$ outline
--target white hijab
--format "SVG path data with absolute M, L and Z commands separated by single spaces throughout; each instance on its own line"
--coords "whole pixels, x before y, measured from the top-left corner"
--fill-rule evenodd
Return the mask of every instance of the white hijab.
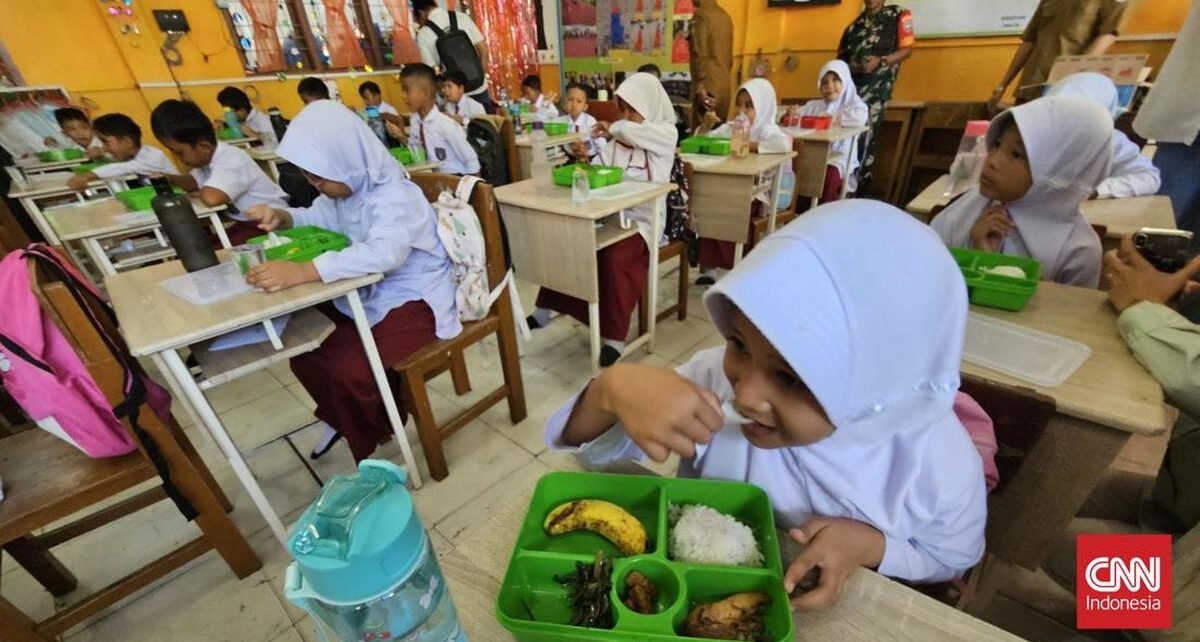
M 1047 96 L 1066 95 L 1080 96 L 1088 99 L 1109 111 L 1115 121 L 1121 111 L 1118 92 L 1115 85 L 1109 77 L 1093 72 L 1080 72 L 1064 77 L 1050 87 Z
M 864 109 L 869 109 L 858 94 L 848 65 L 842 60 L 835 59 L 828 62 L 821 68 L 817 80 L 817 88 L 819 94 L 822 81 L 826 74 L 832 72 L 839 77 L 843 85 L 843 90 L 834 101 L 824 101 L 826 106 L 826 113 L 836 116 L 841 114 L 845 109 L 861 104 Z
M 1043 279 L 1095 287 L 1101 255 L 1100 241 L 1082 215 L 1079 207 L 1108 175 L 1112 159 L 1111 146 L 1113 124 L 1109 113 L 1091 101 L 1077 96 L 1064 95 L 1043 98 L 1012 108 L 993 120 L 987 135 L 989 150 L 998 143 L 1001 123 L 1007 118 L 1014 119 L 1024 141 L 1033 181 L 1031 189 L 1021 198 L 1006 205 L 1017 228 L 1005 242 L 1003 252 L 1029 256 L 1040 261 Z M 983 210 L 992 203 L 975 188 L 965 194 L 934 219 L 932 225 L 948 245 L 962 247 L 970 246 L 970 231 Z
M 742 85 L 738 91 L 747 91 L 755 110 L 755 119 L 750 128 L 750 138 L 754 141 L 762 141 L 774 135 L 775 130 L 779 130 L 777 123 L 778 102 L 774 87 L 768 80 L 761 78 L 753 78 Z
M 645 121 L 654 124 L 669 124 L 673 127 L 676 121 L 676 117 L 672 103 L 660 80 L 649 73 L 640 72 L 627 77 L 616 90 L 615 95 L 621 98 L 643 117 Z

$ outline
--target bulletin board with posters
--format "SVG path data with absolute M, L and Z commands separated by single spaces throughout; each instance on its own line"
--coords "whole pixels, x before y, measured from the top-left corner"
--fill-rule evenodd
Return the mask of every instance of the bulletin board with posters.
M 656 64 L 663 73 L 664 85 L 675 100 L 686 100 L 690 86 L 688 37 L 694 8 L 692 0 L 561 0 L 563 73 L 568 83 L 572 81 L 611 93 L 623 78 L 646 64 Z

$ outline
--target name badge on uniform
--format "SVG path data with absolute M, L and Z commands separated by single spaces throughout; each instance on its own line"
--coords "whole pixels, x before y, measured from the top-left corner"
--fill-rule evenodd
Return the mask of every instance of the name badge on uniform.
M 435 155 L 439 161 L 445 161 L 447 156 L 446 148 L 442 148 L 438 147 L 440 148 L 435 148 Z

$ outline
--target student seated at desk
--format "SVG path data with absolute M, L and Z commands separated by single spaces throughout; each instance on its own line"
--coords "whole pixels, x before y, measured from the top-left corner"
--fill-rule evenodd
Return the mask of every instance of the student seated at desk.
M 699 351 L 675 370 L 638 364 L 619 364 L 603 372 L 547 420 L 544 437 L 549 448 L 573 451 L 585 466 L 596 467 L 624 459 L 664 460 L 673 452 L 680 455 L 679 476 L 750 482 L 767 492 L 779 525 L 808 548 L 789 565 L 784 579 L 788 592 L 814 565 L 821 568 L 819 587 L 792 600 L 795 608 L 824 608 L 837 601 L 847 581 L 860 566 L 917 584 L 959 577 L 983 556 L 987 504 L 982 458 L 954 412 L 968 305 L 959 270 L 928 228 L 888 204 L 853 200 L 820 206 L 764 239 L 746 259 L 705 295 L 705 304 L 726 345 Z M 730 404 L 751 422 L 740 425 L 725 417 L 721 405 Z M 895 292 L 912 293 L 904 305 L 895 305 Z
M 755 153 L 768 154 L 788 153 L 792 151 L 792 138 L 777 125 L 778 102 L 773 85 L 765 79 L 755 78 L 742 85 L 735 97 L 735 111 L 739 117 L 744 117 L 750 124 L 749 138 L 751 151 Z M 710 285 L 715 282 L 718 268 L 733 268 L 736 243 L 699 238 L 699 263 L 702 274 L 696 281 L 697 285 Z M 710 110 L 706 116 L 705 124 L 701 126 L 700 132 L 716 137 L 730 138 L 733 131 L 733 124 L 726 123 L 707 133 L 707 127 L 715 118 Z M 759 197 L 752 204 L 752 217 L 763 216 L 764 208 L 775 206 Z M 751 220 L 749 235 L 753 232 L 753 224 Z
M 130 174 L 143 178 L 156 175 L 177 175 L 178 171 L 175 166 L 161 150 L 152 146 L 142 144 L 140 127 L 125 114 L 115 113 L 98 117 L 92 125 L 101 141 L 104 152 L 116 162 L 98 166 L 91 171 L 75 173 L 66 183 L 71 189 L 81 190 L 94 180 L 111 179 Z
M 673 109 L 668 96 L 659 81 L 650 74 L 636 73 L 625 80 L 614 93 L 625 118 L 612 124 L 599 122 L 594 129 L 595 135 L 607 137 L 609 141 L 598 157 L 600 164 L 623 168 L 625 179 L 663 183 L 669 183 L 677 141 Z M 608 246 L 597 253 L 599 289 L 600 334 L 603 340 L 599 363 L 604 367 L 616 362 L 624 349 L 632 313 L 645 291 L 652 250 L 656 261 L 660 239 L 651 237 L 651 223 L 655 204 L 651 202 L 626 210 L 625 217 L 636 223 L 639 234 Z M 537 296 L 537 309 L 527 320 L 531 328 L 538 329 L 549 323 L 551 311 L 567 314 L 587 325 L 589 319 L 587 302 L 543 287 Z M 658 203 L 665 219 L 665 195 Z
M 1049 576 L 1066 588 L 1074 591 L 1076 574 L 1076 535 L 1083 533 L 1120 534 L 1166 533 L 1175 539 L 1171 594 L 1173 627 L 1168 630 L 1139 632 L 1141 639 L 1185 642 L 1200 639 L 1200 468 L 1196 467 L 1200 457 L 1200 386 L 1200 326 L 1181 316 L 1172 306 L 1179 294 L 1197 285 L 1189 280 L 1200 272 L 1200 259 L 1193 259 L 1189 265 L 1174 274 L 1160 272 L 1135 250 L 1130 237 L 1124 238 L 1119 249 L 1111 251 L 1104 259 L 1104 270 L 1111 285 L 1109 300 L 1118 313 L 1118 330 L 1134 355 L 1162 385 L 1168 401 L 1182 412 L 1173 429 L 1157 476 L 1114 469 L 1098 484 L 1079 513 L 1051 551 L 1043 565 Z
M 343 251 L 326 253 L 309 262 L 270 261 L 250 270 L 247 282 L 271 293 L 306 282 L 330 281 L 383 272 L 384 280 L 360 291 L 384 367 L 395 364 L 431 341 L 455 337 L 462 329 L 456 312 L 450 262 L 437 235 L 435 214 L 420 188 L 411 182 L 364 122 L 351 111 L 331 101 L 319 101 L 304 109 L 296 118 L 277 151 L 282 158 L 300 168 L 321 194 L 309 208 L 281 209 L 273 205 L 257 205 L 245 213 L 264 231 L 310 224 L 348 235 L 352 244 Z M 385 409 L 345 299 L 335 301 L 336 311 L 325 310 L 338 327 L 315 351 L 292 358 L 291 369 L 317 404 L 315 414 L 327 426 L 311 457 L 323 456 L 338 438 L 345 437 L 357 462 L 371 455 L 380 441 L 393 434 Z
M 427 160 L 440 163 L 438 172 L 443 174 L 470 175 L 478 174 L 481 168 L 478 156 L 468 141 L 465 129 L 437 108 L 435 97 L 437 90 L 437 78 L 432 68 L 423 64 L 409 64 L 401 72 L 401 81 L 407 104 L 412 109 L 407 135 L 410 147 L 425 149 Z M 390 121 L 387 125 L 388 132 L 394 137 L 404 139 L 404 132 Z
M 251 103 L 247 94 L 237 87 L 227 86 L 217 94 L 217 99 L 222 108 L 230 109 L 234 114 L 245 137 L 260 141 L 262 150 L 273 150 L 278 144 L 278 138 L 268 115 L 257 111 Z M 214 121 L 214 125 L 221 128 L 225 127 L 225 122 L 221 119 Z
M 800 116 L 833 116 L 833 127 L 861 127 L 866 125 L 870 117 L 868 105 L 859 97 L 848 65 L 843 61 L 835 59 L 828 62 L 821 68 L 818 78 L 818 90 L 823 98 L 810 101 L 801 107 Z M 848 183 L 845 188 L 848 194 L 857 190 L 857 169 L 859 165 L 857 155 L 852 153 L 854 145 L 850 138 L 831 144 L 820 204 L 840 199 L 844 180 Z M 841 175 L 844 168 L 847 175 Z
M 190 175 L 170 176 L 172 184 L 190 192 L 196 192 L 196 197 L 207 206 L 227 205 L 231 208 L 221 214 L 234 223 L 226 231 L 232 244 L 244 244 L 248 239 L 262 234 L 261 230 L 246 218 L 245 211 L 249 206 L 266 203 L 280 208 L 288 206 L 287 196 L 279 186 L 269 178 L 245 151 L 217 140 L 213 124 L 194 103 L 172 99 L 163 102 L 152 112 L 151 123 L 155 136 L 191 170 Z
M 538 75 L 528 75 L 523 79 L 521 87 L 523 94 L 523 100 L 531 106 L 535 114 L 542 120 L 548 120 L 559 116 L 559 112 L 555 103 L 557 99 L 557 94 L 546 95 L 542 94 L 542 83 Z
M 465 93 L 466 78 L 464 72 L 453 70 L 444 74 L 441 79 L 441 93 L 445 101 L 444 109 L 445 113 L 458 123 L 465 128 L 472 118 L 488 114 L 483 105 Z
M 1096 288 L 1099 282 L 1102 251 L 1100 240 L 1079 209 L 1106 176 L 1111 163 L 1112 120 L 1108 112 L 1088 100 L 1074 96 L 1046 97 L 1012 108 L 992 121 L 987 134 L 988 154 L 979 185 L 961 196 L 934 218 L 931 224 L 947 245 L 1034 258 L 1040 262 L 1041 278 L 1065 284 Z
M 95 134 L 91 123 L 87 116 L 82 110 L 72 107 L 67 107 L 54 110 L 54 116 L 64 135 L 70 141 L 83 150 L 88 158 L 94 160 L 103 156 L 102 142 Z M 50 135 L 43 141 L 46 146 L 56 149 L 60 144 L 60 140 Z
M 1114 129 L 1112 141 L 1112 166 L 1107 178 L 1096 188 L 1095 198 L 1124 198 L 1157 194 L 1161 183 L 1160 173 L 1149 158 L 1143 156 L 1140 149 L 1123 132 Z M 1047 95 L 1077 95 L 1092 101 L 1110 112 L 1114 120 L 1120 115 L 1118 90 L 1112 80 L 1102 74 L 1091 72 L 1084 72 L 1070 75 L 1053 84 Z
M 329 86 L 320 78 L 310 76 L 303 79 L 298 83 L 297 90 L 299 96 L 303 103 L 306 105 L 318 100 L 330 100 Z
M 571 144 L 571 154 L 581 163 L 589 162 L 598 156 L 605 145 L 606 141 L 593 135 L 593 130 L 598 121 L 587 112 L 588 106 L 588 95 L 583 86 L 576 83 L 568 84 L 565 94 L 565 107 L 567 111 L 567 123 L 569 132 L 581 135 L 584 139 Z
M 363 101 L 365 107 L 377 107 L 381 115 L 401 116 L 395 107 L 383 100 L 381 90 L 378 84 L 372 81 L 366 81 L 359 85 L 358 92 Z

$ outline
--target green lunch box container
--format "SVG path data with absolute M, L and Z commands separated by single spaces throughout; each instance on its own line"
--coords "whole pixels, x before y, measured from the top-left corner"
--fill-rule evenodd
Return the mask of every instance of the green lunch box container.
M 343 250 L 350 245 L 350 239 L 344 235 L 315 226 L 301 226 L 290 229 L 277 231 L 278 236 L 288 239 L 289 243 L 265 249 L 266 260 L 286 260 L 296 262 L 309 261 L 326 252 Z M 269 239 L 268 234 L 250 238 L 248 244 L 263 244 Z
M 37 152 L 37 158 L 43 162 L 58 162 L 83 158 L 84 154 L 82 150 L 71 148 L 65 149 L 52 149 Z
M 72 171 L 76 173 L 83 173 L 92 171 L 98 167 L 99 167 L 110 163 L 106 160 L 100 159 L 95 161 L 83 163 L 72 168 Z
M 142 211 L 151 209 L 151 202 L 156 194 L 154 187 L 140 187 L 117 192 L 113 196 L 131 211 Z M 185 193 L 181 188 L 175 187 L 172 192 L 179 194 Z
M 729 155 L 731 152 L 731 141 L 725 138 L 706 136 L 692 136 L 681 141 L 680 146 L 681 153 L 716 155 Z
M 410 149 L 406 147 L 395 147 L 388 150 L 395 160 L 402 165 L 410 165 L 413 161 L 413 155 Z
M 217 130 L 216 135 L 219 140 L 231 140 L 245 137 L 239 132 L 237 132 L 228 127 L 224 127 Z
M 950 248 L 951 253 L 962 272 L 968 288 L 970 303 L 977 305 L 1011 311 L 1021 311 L 1036 292 L 1040 276 L 1040 263 L 1034 259 L 960 248 Z M 1003 275 L 989 273 L 988 270 L 998 266 L 1016 266 L 1025 272 L 1026 278 L 1021 279 Z
M 559 122 L 543 122 L 543 127 L 547 136 L 558 136 L 567 134 L 569 130 L 567 123 Z M 531 133 L 533 129 L 532 123 L 525 123 L 523 128 L 526 133 Z
M 620 183 L 624 177 L 621 168 L 592 165 L 582 165 L 588 174 L 589 187 L 593 189 Z M 578 164 L 569 164 L 552 169 L 553 181 L 555 185 L 569 187 L 573 185 L 574 172 Z
M 496 619 L 521 642 L 654 642 L 697 639 L 681 634 L 686 616 L 695 605 L 717 601 L 739 592 L 765 592 L 771 599 L 763 615 L 765 639 L 778 642 L 793 639 L 793 624 L 787 595 L 784 590 L 782 561 L 770 501 L 762 489 L 747 483 L 706 480 L 592 473 L 554 472 L 539 480 L 520 530 L 497 601 Z M 737 519 L 753 530 L 766 564 L 759 568 L 679 563 L 668 556 L 668 505 L 704 504 Z M 543 523 L 548 513 L 562 503 L 580 499 L 602 499 L 623 507 L 645 525 L 648 537 L 646 554 L 622 558 L 614 545 L 595 533 L 584 531 L 552 536 L 544 532 Z M 569 625 L 570 609 L 566 589 L 554 578 L 574 571 L 576 562 L 592 563 L 598 550 L 613 560 L 613 589 L 610 596 L 615 619 L 614 629 L 593 629 Z M 624 577 L 636 569 L 657 585 L 659 592 L 659 612 L 650 616 L 637 613 L 623 605 Z

